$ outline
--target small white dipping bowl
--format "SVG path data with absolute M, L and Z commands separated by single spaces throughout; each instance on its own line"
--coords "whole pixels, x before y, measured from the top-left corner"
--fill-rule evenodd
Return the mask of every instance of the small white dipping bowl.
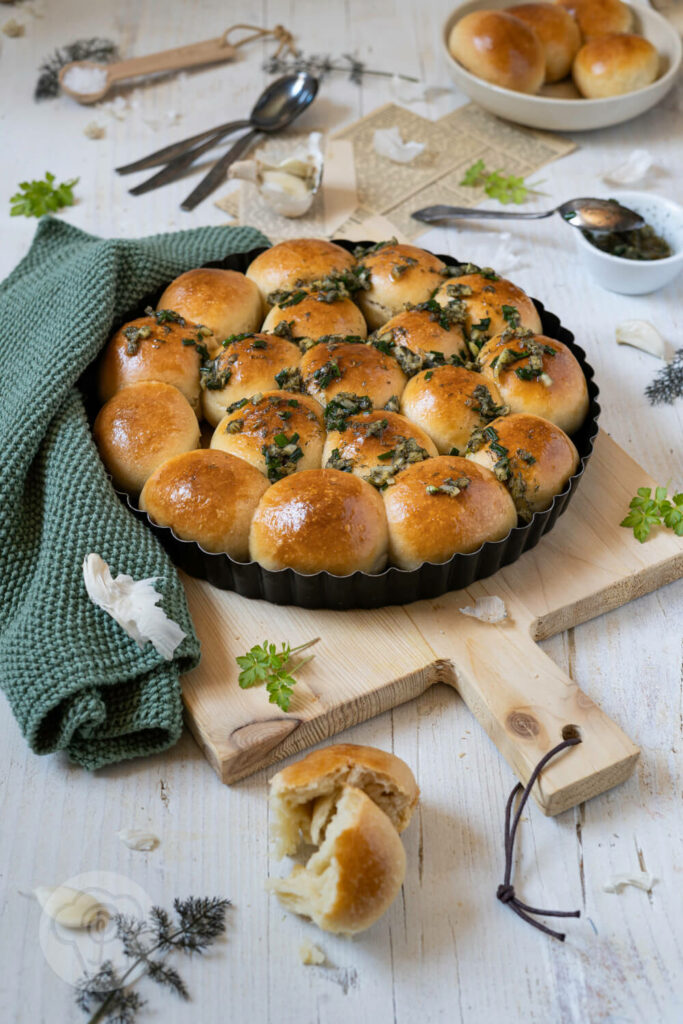
M 672 201 L 653 194 L 637 191 L 627 191 L 619 189 L 617 195 L 600 198 L 616 198 L 622 205 L 639 213 L 654 230 L 669 243 L 673 253 L 670 257 L 656 260 L 633 260 L 608 254 L 591 244 L 577 228 L 573 232 L 580 258 L 589 275 L 605 289 L 622 294 L 635 295 L 653 292 L 670 283 L 683 269 L 683 207 Z

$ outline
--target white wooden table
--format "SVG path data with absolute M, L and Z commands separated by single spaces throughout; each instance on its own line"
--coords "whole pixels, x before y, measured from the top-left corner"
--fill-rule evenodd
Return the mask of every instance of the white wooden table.
M 267 1024 L 378 1024 L 424 1022 L 672 1022 L 683 1020 L 681 765 L 681 685 L 683 586 L 680 582 L 550 641 L 544 647 L 643 748 L 638 770 L 627 784 L 551 821 L 533 809 L 523 826 L 514 881 L 522 898 L 539 905 L 582 909 L 581 921 L 568 921 L 565 946 L 527 927 L 494 899 L 503 870 L 502 825 L 504 801 L 514 781 L 506 765 L 451 690 L 435 688 L 420 699 L 352 730 L 342 738 L 393 750 L 413 766 L 422 789 L 421 808 L 405 837 L 409 869 L 402 895 L 375 928 L 352 942 L 328 936 L 282 911 L 263 891 L 264 878 L 278 867 L 269 860 L 265 772 L 228 789 L 221 786 L 189 735 L 170 753 L 88 775 L 61 756 L 39 758 L 29 753 L 5 705 L 1 718 L 2 809 L 0 813 L 1 930 L 0 1019 L 27 1022 L 79 1020 L 71 989 L 46 963 L 38 943 L 39 907 L 23 894 L 97 868 L 115 872 L 167 906 L 175 895 L 224 893 L 234 900 L 227 940 L 202 961 L 180 964 L 194 998 L 188 1005 L 151 986 L 143 987 L 152 1004 L 139 1019 Z M 410 4 L 384 0 L 223 2 L 216 0 L 104 4 L 62 0 L 37 20 L 19 6 L 0 10 L 27 23 L 24 38 L 0 38 L 0 276 L 4 276 L 26 251 L 36 223 L 7 216 L 7 199 L 19 181 L 51 170 L 61 179 L 79 174 L 78 203 L 64 218 L 97 234 L 131 236 L 226 221 L 210 201 L 190 215 L 178 210 L 188 181 L 134 200 L 112 168 L 162 145 L 245 112 L 267 79 L 260 62 L 271 47 L 251 46 L 235 64 L 138 89 L 128 95 L 135 106 L 122 121 L 61 99 L 36 106 L 31 96 L 39 60 L 56 46 L 95 33 L 116 38 L 127 56 L 210 37 L 237 20 L 292 28 L 305 52 L 354 52 L 373 67 L 405 70 L 436 87 L 414 110 L 435 118 L 461 104 L 440 63 L 439 29 L 452 4 L 447 0 Z M 660 365 L 652 357 L 614 344 L 614 325 L 626 317 L 651 319 L 676 345 L 683 329 L 680 281 L 664 291 L 637 299 L 612 295 L 593 286 L 576 263 L 570 230 L 557 221 L 514 228 L 529 264 L 514 276 L 572 327 L 598 373 L 605 428 L 663 482 L 683 485 L 683 404 L 650 408 L 642 390 Z M 681 197 L 681 87 L 658 108 L 628 125 L 578 137 L 579 151 L 547 169 L 543 204 L 600 189 L 599 175 L 638 145 L 650 148 L 664 169 L 654 189 Z M 327 80 L 306 121 L 311 128 L 336 129 L 392 98 L 387 81 L 369 78 L 359 87 L 338 75 Z M 491 228 L 434 231 L 424 236 L 424 245 L 486 263 L 497 240 Z M 645 866 L 659 879 L 650 895 L 632 888 L 614 896 L 602 892 L 609 875 Z M 131 852 L 115 838 L 120 827 L 148 827 L 163 839 L 154 853 Z M 303 967 L 296 952 L 304 936 L 320 943 L 333 967 Z M 82 130 L 94 117 L 106 124 L 106 138 L 91 142 Z

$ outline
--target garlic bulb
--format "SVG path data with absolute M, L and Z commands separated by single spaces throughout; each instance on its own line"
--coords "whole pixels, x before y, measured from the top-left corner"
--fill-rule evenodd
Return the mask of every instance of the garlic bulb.
M 106 907 L 89 894 L 66 886 L 48 887 L 41 886 L 35 889 L 34 893 L 44 912 L 57 923 L 65 927 L 73 929 L 85 929 L 90 927 L 94 924 L 103 925 L 109 920 L 109 914 Z
M 250 181 L 256 185 L 262 197 L 276 213 L 291 218 L 303 216 L 310 208 L 321 185 L 324 161 L 320 143 L 322 135 L 314 131 L 309 137 L 306 146 L 300 146 L 287 158 L 276 164 L 271 164 L 257 158 L 234 163 L 229 170 L 229 178 Z

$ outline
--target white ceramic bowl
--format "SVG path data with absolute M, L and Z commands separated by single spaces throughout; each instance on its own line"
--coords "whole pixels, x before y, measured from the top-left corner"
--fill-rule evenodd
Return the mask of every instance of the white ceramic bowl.
M 605 253 L 586 240 L 579 229 L 573 232 L 581 261 L 592 278 L 603 287 L 614 292 L 631 295 L 644 294 L 660 289 L 673 280 L 683 269 L 683 207 L 672 201 L 653 194 L 636 191 L 619 190 L 616 198 L 625 206 L 640 214 L 669 244 L 673 251 L 671 256 L 663 259 L 646 261 L 630 260 Z
M 681 39 L 672 25 L 652 9 L 630 4 L 634 17 L 634 31 L 648 39 L 660 53 L 660 75 L 655 82 L 643 89 L 619 96 L 601 99 L 582 99 L 570 80 L 542 87 L 540 94 L 530 95 L 506 89 L 489 83 L 465 70 L 451 55 L 448 49 L 448 41 L 452 27 L 464 15 L 477 10 L 504 9 L 513 5 L 515 0 L 470 0 L 457 8 L 446 21 L 443 30 L 443 45 L 447 67 L 457 86 L 485 109 L 502 118 L 532 127 L 557 131 L 593 130 L 617 124 L 634 118 L 658 103 L 673 86 L 681 63 Z

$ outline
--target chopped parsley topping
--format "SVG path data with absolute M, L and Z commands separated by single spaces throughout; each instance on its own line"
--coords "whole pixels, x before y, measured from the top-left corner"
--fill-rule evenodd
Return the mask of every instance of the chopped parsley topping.
M 536 463 L 536 458 L 527 450 L 522 448 L 518 448 L 516 452 L 517 456 L 523 461 L 529 465 Z
M 298 444 L 299 434 L 294 432 L 289 439 L 285 433 L 281 432 L 274 436 L 273 441 L 270 445 L 263 445 L 261 451 L 265 458 L 266 468 L 268 479 L 273 483 L 296 471 L 296 463 L 303 457 L 303 451 Z
M 320 389 L 325 389 L 336 379 L 341 379 L 342 374 L 338 364 L 333 358 L 313 372 L 312 379 Z
M 398 412 L 400 407 L 400 403 L 398 395 L 392 395 L 384 406 L 384 410 L 394 412 Z
M 127 340 L 126 349 L 127 355 L 131 356 L 136 354 L 140 346 L 141 341 L 149 337 L 151 333 L 151 328 L 147 325 L 143 325 L 138 327 L 130 326 L 123 329 L 123 333 Z
M 428 452 L 420 446 L 414 438 L 398 437 L 394 448 L 379 455 L 378 460 L 384 464 L 374 467 L 364 476 L 368 482 L 382 491 L 395 482 L 395 476 L 409 465 L 423 461 L 429 457 Z
M 474 389 L 472 393 L 472 398 L 477 404 L 472 406 L 474 412 L 479 412 L 482 419 L 488 420 L 507 415 L 510 411 L 508 405 L 497 405 L 494 401 L 488 388 L 483 384 L 479 384 Z
M 253 332 L 244 332 L 246 333 L 233 334 L 228 337 L 222 341 L 222 346 L 225 347 L 229 346 L 231 344 L 253 337 Z
M 392 266 L 390 274 L 393 280 L 397 280 L 411 267 L 417 265 L 417 259 L 407 256 L 401 256 L 403 262 L 395 264 Z
M 433 298 L 428 299 L 427 301 L 410 307 L 411 310 L 428 312 L 432 321 L 438 322 L 440 327 L 445 331 L 449 331 L 456 325 L 462 325 L 466 318 L 466 309 L 459 297 L 455 296 L 446 304 L 442 306 Z M 447 294 L 451 295 L 449 290 L 452 286 L 448 286 Z
M 324 420 L 327 431 L 337 430 L 342 432 L 346 427 L 346 422 L 349 417 L 358 413 L 373 410 L 372 401 L 369 396 L 361 396 L 348 392 L 338 392 L 327 405 L 324 411 Z
M 301 371 L 296 367 L 287 367 L 275 374 L 274 379 L 279 389 L 289 391 L 303 391 L 303 381 Z
M 281 290 L 270 293 L 267 300 L 271 305 L 275 305 L 282 309 L 297 305 L 307 297 L 308 292 L 301 289 L 295 290 Z
M 519 327 L 521 322 L 519 310 L 514 306 L 503 304 L 501 308 L 502 314 L 509 326 L 514 327 Z
M 263 339 L 254 339 L 251 346 L 251 349 L 262 350 L 267 348 L 267 341 Z
M 353 255 L 356 259 L 361 260 L 365 257 L 379 251 L 383 248 L 392 245 L 397 245 L 398 241 L 394 236 L 391 239 L 378 242 L 368 246 L 358 245 L 353 249 Z
M 282 320 L 272 329 L 272 333 L 277 336 L 289 340 L 293 340 L 293 331 L 292 331 L 294 320 L 290 321 Z
M 244 419 L 237 419 L 229 422 L 225 428 L 225 432 L 230 434 L 234 434 L 238 433 L 242 431 L 244 426 Z
M 208 390 L 223 390 L 227 385 L 231 379 L 232 371 L 231 367 L 225 364 L 221 366 L 222 353 L 212 359 L 205 359 L 200 369 L 200 383 L 202 387 Z
M 457 496 L 460 492 L 468 487 L 470 482 L 470 478 L 466 476 L 462 476 L 455 479 L 448 477 L 439 486 L 432 484 L 425 485 L 427 493 L 431 495 L 444 494 L 450 496 Z
M 332 450 L 331 454 L 326 463 L 326 468 L 335 469 L 344 472 L 352 472 L 353 465 L 352 461 L 341 456 L 338 447 Z
M 229 414 L 235 411 L 244 407 L 248 403 L 249 399 L 245 397 L 234 402 L 229 405 L 226 409 L 226 413 Z
M 145 315 L 152 317 L 156 320 L 157 325 L 165 327 L 167 333 L 170 332 L 169 323 L 176 323 L 181 326 L 186 326 L 186 321 L 180 314 L 173 310 L 165 309 L 155 310 L 150 306 L 145 309 Z

